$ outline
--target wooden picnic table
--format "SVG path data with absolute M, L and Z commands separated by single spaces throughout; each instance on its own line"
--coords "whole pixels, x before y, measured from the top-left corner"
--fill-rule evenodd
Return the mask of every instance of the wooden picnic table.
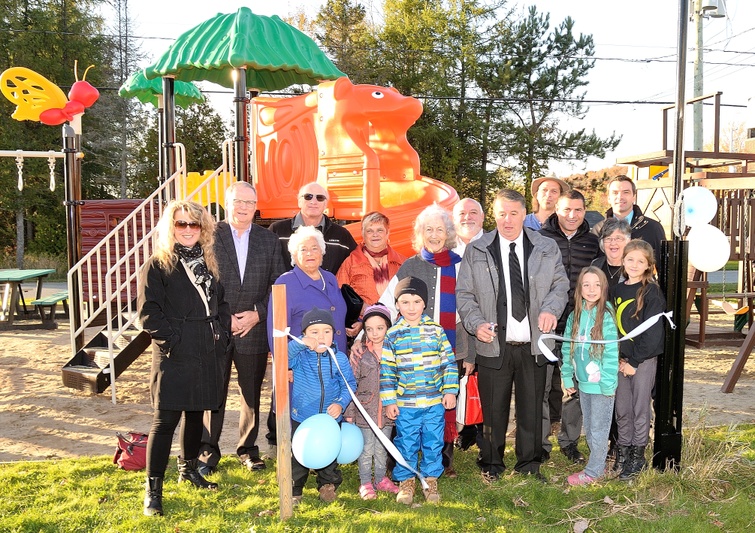
M 24 318 L 35 313 L 34 307 L 29 308 L 24 297 L 22 285 L 25 282 L 32 282 L 36 283 L 35 299 L 40 299 L 42 292 L 43 280 L 50 274 L 55 272 L 55 269 L 0 269 L 0 284 L 2 284 L 2 306 L 0 309 L 0 324 L 11 328 L 15 318 Z

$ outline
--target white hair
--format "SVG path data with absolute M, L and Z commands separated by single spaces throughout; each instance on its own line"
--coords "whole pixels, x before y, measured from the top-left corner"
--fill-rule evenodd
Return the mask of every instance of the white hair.
M 314 238 L 318 245 L 323 255 L 326 253 L 326 247 L 323 235 L 319 230 L 312 226 L 300 226 L 291 236 L 288 243 L 288 250 L 291 256 L 291 264 L 295 267 L 295 258 L 299 245 L 310 238 Z

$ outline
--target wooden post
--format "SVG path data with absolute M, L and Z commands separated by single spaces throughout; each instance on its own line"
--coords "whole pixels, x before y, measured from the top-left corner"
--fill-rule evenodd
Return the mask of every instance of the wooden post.
M 280 514 L 281 520 L 288 520 L 293 514 L 291 457 L 291 430 L 289 396 L 287 337 L 274 337 L 273 355 L 274 359 L 275 406 L 276 412 L 277 442 L 277 477 L 279 486 Z M 272 285 L 272 291 L 273 329 L 283 331 L 288 327 L 287 316 L 286 289 L 285 285 Z

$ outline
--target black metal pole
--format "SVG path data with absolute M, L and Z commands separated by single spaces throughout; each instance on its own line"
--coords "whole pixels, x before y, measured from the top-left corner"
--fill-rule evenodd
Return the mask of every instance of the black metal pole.
M 163 173 L 163 152 L 162 148 L 164 143 L 164 101 L 162 95 L 158 95 L 157 117 L 158 137 L 158 174 L 157 178 L 158 182 L 158 187 L 162 185 L 166 178 Z
M 234 164 L 237 181 L 250 181 L 249 170 L 249 149 L 248 126 L 248 110 L 247 105 L 249 102 L 246 85 L 246 68 L 239 68 L 234 70 L 234 96 L 235 118 L 234 157 Z
M 163 168 L 161 172 L 164 180 L 169 179 L 177 170 L 176 160 L 174 148 L 176 139 L 175 128 L 175 113 L 174 80 L 172 77 L 163 77 L 163 94 L 164 112 L 163 121 L 162 154 Z M 176 198 L 176 190 L 167 191 L 170 200 Z
M 78 263 L 82 256 L 80 236 L 81 232 L 81 165 L 78 159 L 79 145 L 80 140 L 72 126 L 65 124 L 62 129 L 64 160 L 65 199 L 64 203 L 66 212 L 67 250 L 68 267 L 69 271 Z M 81 279 L 74 277 L 69 279 L 69 290 L 71 322 L 71 330 L 77 329 L 82 325 L 81 302 L 79 295 Z M 75 346 L 77 351 L 83 348 L 84 342 L 83 334 L 75 338 Z
M 666 328 L 665 352 L 659 356 L 657 369 L 655 406 L 656 416 L 653 462 L 654 467 L 662 470 L 667 468 L 678 469 L 681 464 L 683 379 L 686 323 L 687 265 L 687 241 L 682 241 L 680 232 L 672 228 L 672 241 L 665 241 L 662 248 L 664 263 L 659 270 L 662 284 L 666 291 L 667 309 L 672 311 L 676 329 Z M 688 0 L 679 0 L 679 22 L 677 70 L 676 120 L 675 143 L 673 159 L 673 177 L 672 197 L 674 201 L 682 192 L 685 167 L 684 140 L 684 126 L 687 37 L 687 30 L 689 15 Z

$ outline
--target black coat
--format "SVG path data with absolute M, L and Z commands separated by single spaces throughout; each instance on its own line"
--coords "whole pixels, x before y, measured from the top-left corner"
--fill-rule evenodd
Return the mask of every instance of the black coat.
M 145 265 L 139 289 L 139 309 L 143 329 L 151 334 L 153 352 L 150 385 L 152 404 L 155 409 L 186 411 L 216 410 L 222 402 L 223 374 L 222 360 L 230 338 L 230 309 L 224 298 L 223 289 L 214 278 L 211 286 L 213 295 L 209 301 L 210 315 L 218 318 L 209 320 L 203 301 L 180 261 L 172 273 L 165 272 L 153 258 Z M 214 331 L 218 333 L 216 341 Z
M 321 267 L 332 274 L 336 275 L 341 265 L 357 246 L 356 242 L 348 230 L 334 222 L 327 216 L 323 215 L 323 228 L 319 228 L 323 234 L 326 250 Z M 278 235 L 281 245 L 281 251 L 286 271 L 293 270 L 292 259 L 288 249 L 288 242 L 294 231 L 293 227 L 296 217 L 289 219 L 280 220 L 270 225 L 269 230 Z
M 569 315 L 574 308 L 574 297 L 577 280 L 583 268 L 590 266 L 593 260 L 601 255 L 598 237 L 590 232 L 589 225 L 585 220 L 569 240 L 559 226 L 557 213 L 553 213 L 544 223 L 539 233 L 555 240 L 559 247 L 566 272 L 570 282 L 567 305 L 558 322 L 557 331 L 563 332 Z

